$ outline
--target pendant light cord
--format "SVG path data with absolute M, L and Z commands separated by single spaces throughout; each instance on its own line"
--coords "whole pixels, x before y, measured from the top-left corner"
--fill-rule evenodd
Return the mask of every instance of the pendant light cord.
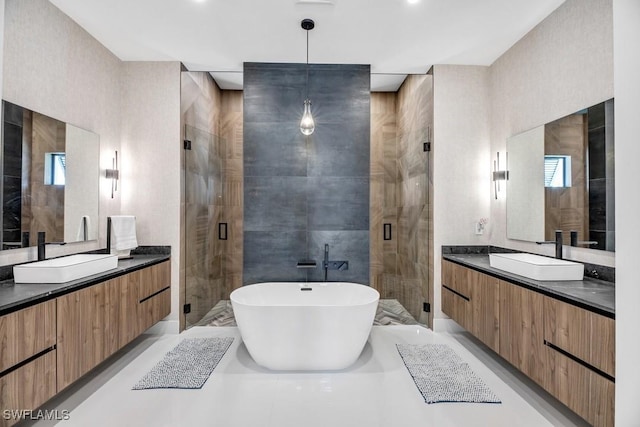
M 309 97 L 309 30 L 306 30 L 306 98 L 308 101 Z

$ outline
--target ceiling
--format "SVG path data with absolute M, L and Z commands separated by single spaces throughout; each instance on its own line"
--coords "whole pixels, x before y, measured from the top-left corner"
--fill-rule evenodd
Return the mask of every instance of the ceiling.
M 306 62 L 306 34 L 299 24 L 303 18 L 312 18 L 317 25 L 309 34 L 309 63 L 371 64 L 372 90 L 396 90 L 407 74 L 424 73 L 434 64 L 489 65 L 560 5 L 563 0 L 198 0 L 49 0 L 122 60 L 149 61 L 181 61 L 190 71 L 210 71 L 222 89 L 242 89 L 242 62 L 269 62 L 302 63 Z

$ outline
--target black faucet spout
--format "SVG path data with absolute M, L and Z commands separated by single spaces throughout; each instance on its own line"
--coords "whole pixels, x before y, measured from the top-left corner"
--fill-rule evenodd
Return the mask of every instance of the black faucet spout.
M 37 261 L 46 260 L 46 245 L 50 244 L 61 245 L 65 245 L 67 242 L 46 242 L 45 236 L 45 232 L 41 231 L 37 233 Z
M 38 261 L 46 259 L 45 258 L 45 232 L 38 232 L 37 235 L 37 257 Z
M 535 242 L 538 244 L 555 244 L 555 258 L 559 259 L 563 259 L 563 243 L 562 230 L 556 230 L 555 233 L 555 240 L 553 241 L 543 241 Z
M 562 230 L 556 230 L 555 233 L 555 257 L 558 259 L 563 259 L 563 251 L 562 249 L 563 245 L 563 241 Z

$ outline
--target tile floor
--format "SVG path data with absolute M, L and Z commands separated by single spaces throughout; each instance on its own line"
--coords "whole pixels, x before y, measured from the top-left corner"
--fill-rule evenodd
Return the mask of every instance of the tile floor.
M 419 325 L 398 325 L 394 326 L 374 326 L 367 345 L 355 365 L 343 371 L 318 373 L 292 372 L 271 372 L 255 364 L 243 345 L 237 327 L 194 327 L 180 335 L 143 335 L 80 381 L 48 403 L 43 409 L 70 410 L 69 420 L 59 422 L 58 426 L 137 426 L 218 426 L 222 427 L 247 426 L 255 427 L 317 426 L 348 427 L 370 426 L 507 427 L 577 426 L 584 425 L 577 417 L 564 408 L 468 334 L 435 333 Z M 424 402 L 407 371 L 395 347 L 396 343 L 446 343 L 456 351 L 502 400 L 502 404 L 442 403 L 429 405 Z M 184 337 L 232 336 L 235 340 L 201 390 L 181 390 L 171 389 L 134 391 L 130 388 Z M 28 422 L 24 425 L 48 426 L 56 423 L 51 421 Z

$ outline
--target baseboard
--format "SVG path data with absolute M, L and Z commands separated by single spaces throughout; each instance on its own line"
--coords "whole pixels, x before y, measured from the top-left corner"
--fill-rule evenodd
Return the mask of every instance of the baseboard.
M 145 334 L 158 335 L 168 335 L 179 334 L 179 320 L 162 320 L 157 323 L 144 332 Z
M 433 331 L 436 332 L 457 333 L 466 331 L 461 326 L 452 319 L 448 318 L 435 318 L 433 322 Z

